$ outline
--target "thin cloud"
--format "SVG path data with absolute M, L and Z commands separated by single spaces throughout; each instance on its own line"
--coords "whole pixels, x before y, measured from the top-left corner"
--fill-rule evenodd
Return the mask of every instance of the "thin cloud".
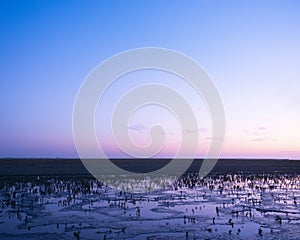
M 267 130 L 267 127 L 263 126 L 259 126 L 257 129 L 260 131 L 264 131 Z
M 256 142 L 261 142 L 266 141 L 270 138 L 266 136 L 262 137 L 260 137 L 251 139 L 251 141 Z
M 207 137 L 204 139 L 209 140 L 218 140 L 218 141 L 222 140 L 222 138 L 212 137 Z
M 268 128 L 264 126 L 259 126 L 257 127 L 253 130 L 244 130 L 244 133 L 248 135 L 249 136 L 254 137 L 254 136 L 259 138 L 264 136 L 268 136 L 271 134 L 268 132 Z
M 131 125 L 133 126 L 128 126 L 128 129 L 134 131 L 140 132 L 144 132 L 149 131 L 149 127 L 148 127 L 141 125 Z
M 199 128 L 197 129 L 184 129 L 183 132 L 187 134 L 192 134 L 201 132 L 204 133 L 202 132 L 207 132 L 208 129 L 206 128 Z
M 127 127 L 129 128 L 127 129 L 143 134 L 147 134 L 151 131 L 151 127 L 150 127 L 143 125 L 132 125 Z M 162 135 L 168 134 L 169 135 L 174 135 L 175 133 L 171 131 L 166 131 L 168 132 L 163 132 Z

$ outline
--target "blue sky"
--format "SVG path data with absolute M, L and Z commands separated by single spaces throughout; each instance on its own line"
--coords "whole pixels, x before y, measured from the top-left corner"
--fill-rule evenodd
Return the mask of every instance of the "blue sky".
M 300 158 L 300 109 L 299 105 L 300 75 L 300 2 L 294 1 L 213 1 L 27 1 L 0 1 L 0 61 L 1 65 L 0 78 L 1 99 L 0 106 L 1 115 L 0 124 L 0 156 L 49 157 L 72 157 L 77 155 L 72 136 L 72 114 L 75 97 L 82 82 L 90 71 L 102 61 L 118 52 L 140 47 L 162 47 L 177 50 L 191 57 L 201 64 L 211 76 L 222 98 L 226 114 L 227 134 L 222 157 L 261 157 Z M 144 74 L 133 76 L 131 84 L 164 81 L 176 88 L 182 88 L 180 81 L 157 73 L 150 74 L 144 71 Z M 105 116 L 99 116 L 97 130 L 108 154 L 112 156 L 122 156 L 105 132 Z M 104 102 L 104 110 L 99 109 L 99 113 L 112 109 L 110 104 L 116 97 L 119 89 L 124 91 L 129 88 L 128 83 L 120 81 L 118 87 L 111 89 L 111 93 Z M 199 121 L 202 111 L 200 100 L 193 97 L 190 90 L 186 90 L 187 97 L 198 113 Z M 145 122 L 145 118 L 137 116 L 131 125 L 147 130 L 151 124 Z M 209 139 L 209 123 L 201 119 L 203 127 L 202 139 Z M 157 112 L 164 122 L 172 122 L 168 115 L 160 110 L 151 109 L 149 113 Z M 148 141 L 142 132 L 132 133 L 139 142 Z M 178 132 L 178 125 L 169 124 L 170 131 Z M 163 154 L 173 155 L 172 147 Z M 204 152 L 200 148 L 199 157 Z

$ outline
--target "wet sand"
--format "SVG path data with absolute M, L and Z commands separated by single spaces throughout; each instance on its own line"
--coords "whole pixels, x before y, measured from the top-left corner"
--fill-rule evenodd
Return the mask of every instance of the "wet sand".
M 175 180 L 166 176 L 159 176 L 158 182 L 163 183 L 158 190 L 134 194 L 124 191 L 118 191 L 108 187 L 94 179 L 87 171 L 79 159 L 1 159 L 0 178 L 0 239 L 12 240 L 19 239 L 35 240 L 40 239 L 138 239 L 272 239 L 300 239 L 300 233 L 300 161 L 276 160 L 249 160 L 226 159 L 220 160 L 210 174 L 204 178 L 200 178 L 196 174 L 203 160 L 196 160 L 187 172 L 180 178 Z M 128 170 L 137 171 L 154 170 L 168 163 L 168 159 L 153 160 L 113 159 L 114 163 Z

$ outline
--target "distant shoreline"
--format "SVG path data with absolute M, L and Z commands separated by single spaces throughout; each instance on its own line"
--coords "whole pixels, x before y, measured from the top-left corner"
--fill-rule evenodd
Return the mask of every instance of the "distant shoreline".
M 70 160 L 81 159 L 78 157 L 0 157 L 0 161 L 3 160 L 13 159 L 18 160 L 64 160 Z M 288 161 L 300 161 L 300 159 L 280 158 L 265 158 L 261 157 L 253 158 L 247 158 L 230 157 L 226 158 L 219 158 L 219 160 L 270 160 L 275 161 L 273 160 Z M 108 159 L 115 160 L 141 160 L 145 159 L 158 160 L 165 160 L 172 159 L 171 157 L 151 158 L 121 158 L 113 157 Z M 202 160 L 205 158 L 194 158 L 197 160 Z M 180 158 L 183 159 L 190 159 L 187 157 L 183 157 L 185 158 Z M 206 158 L 209 159 L 213 159 L 211 158 Z
M 11 176 L 47 176 L 52 175 L 61 176 L 66 175 L 70 176 L 75 175 L 90 175 L 79 158 L 0 158 L 0 177 Z M 211 173 L 214 174 L 225 174 L 230 173 L 237 174 L 241 173 L 254 174 L 300 174 L 300 160 L 278 159 L 232 159 L 228 158 L 218 160 L 218 161 Z M 156 170 L 168 164 L 172 160 L 167 158 L 155 159 L 119 159 L 115 158 L 110 160 L 116 165 L 126 170 L 134 172 L 148 172 Z M 198 173 L 204 159 L 195 159 L 190 167 L 187 171 L 189 173 Z

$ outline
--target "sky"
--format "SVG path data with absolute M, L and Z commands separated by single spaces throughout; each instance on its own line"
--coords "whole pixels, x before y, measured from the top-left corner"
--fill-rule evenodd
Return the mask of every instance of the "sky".
M 300 159 L 300 66 L 300 1 L 232 1 L 228 0 L 178 1 L 12 1 L 1 0 L 0 5 L 0 91 L 0 157 L 77 157 L 72 130 L 72 116 L 74 104 L 78 90 L 86 77 L 99 63 L 120 52 L 140 47 L 159 47 L 171 49 L 181 52 L 198 62 L 211 77 L 222 99 L 225 111 L 226 123 L 226 135 L 221 157 L 256 158 L 279 158 Z M 99 143 L 109 157 L 127 157 L 114 142 L 110 129 L 111 114 L 120 97 L 135 86 L 151 83 L 163 84 L 176 90 L 190 103 L 199 124 L 199 141 L 197 156 L 203 157 L 209 146 L 211 135 L 211 126 L 209 113 L 201 97 L 180 78 L 169 73 L 152 70 L 141 70 L 121 77 L 109 88 L 99 103 L 95 115 L 95 127 Z M 152 142 L 149 134 L 150 128 L 157 123 L 164 127 L 166 134 L 166 144 L 157 156 L 162 157 L 175 156 L 182 134 L 187 134 L 172 114 L 159 106 L 150 105 L 142 108 L 133 115 L 127 127 L 134 143 L 142 147 Z M 189 156 L 188 148 L 185 155 Z

